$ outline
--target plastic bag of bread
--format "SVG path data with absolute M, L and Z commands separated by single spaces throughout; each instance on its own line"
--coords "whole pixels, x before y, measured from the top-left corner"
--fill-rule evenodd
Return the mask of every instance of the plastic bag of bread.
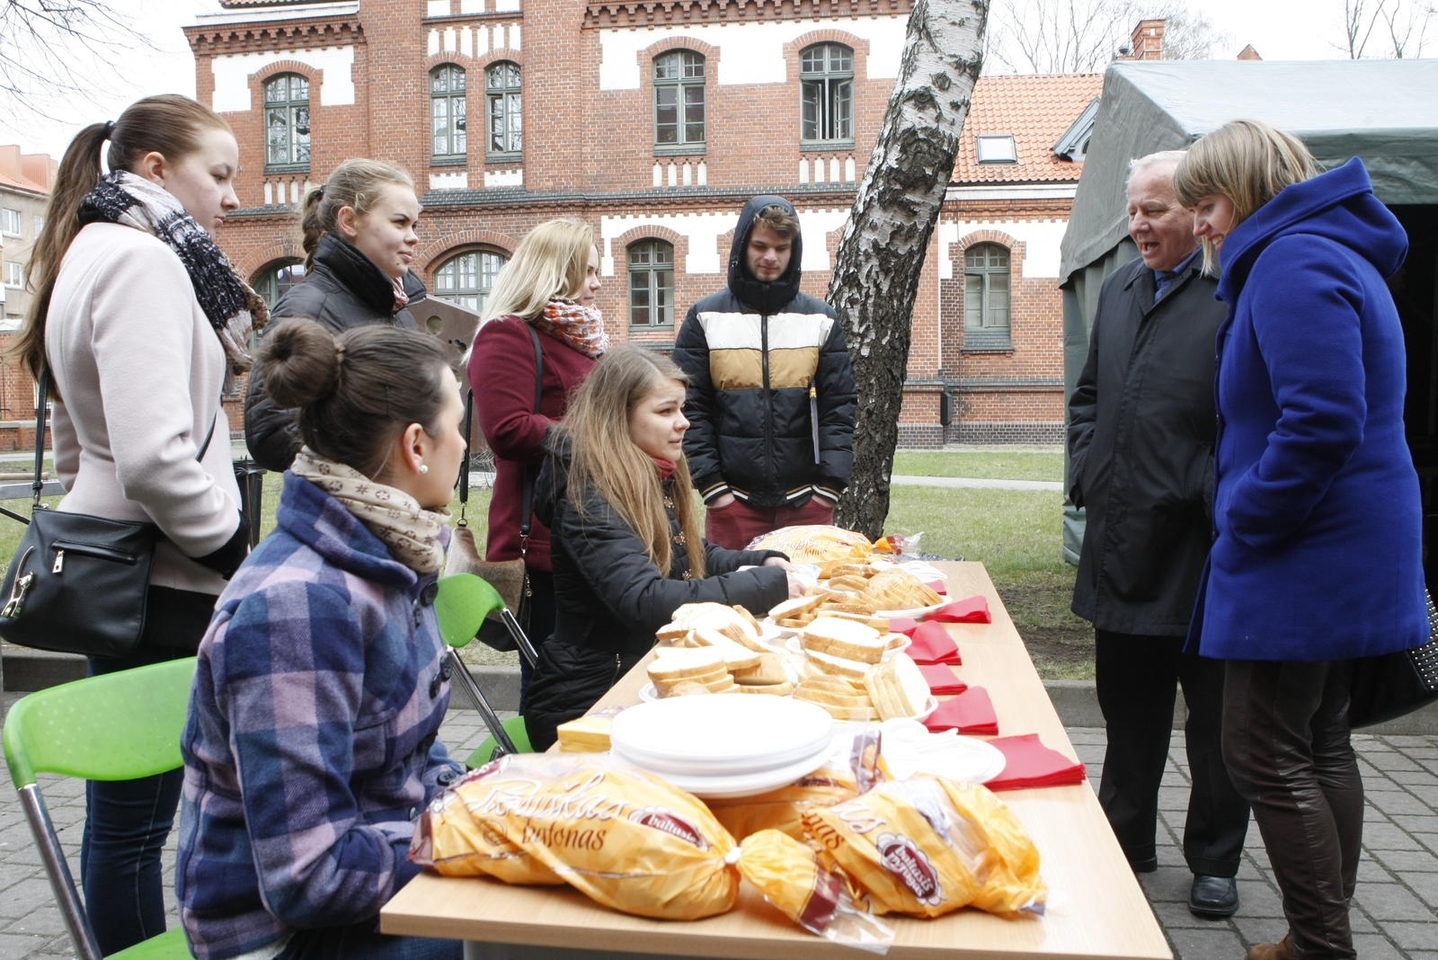
M 970 905 L 997 914 L 1042 913 L 1047 891 L 1039 875 L 1039 853 L 1018 818 L 985 787 L 928 776 L 885 782 L 860 796 L 828 808 L 810 808 L 803 817 L 809 840 L 834 859 L 869 896 L 875 912 L 933 917 Z
M 833 749 L 821 767 L 791 784 L 757 795 L 732 798 L 712 798 L 706 801 L 716 818 L 736 838 L 741 840 L 764 830 L 778 830 L 797 840 L 804 840 L 803 813 L 813 806 L 829 806 L 858 796 L 886 777 L 880 765 L 880 735 L 878 727 L 865 727 L 851 738 L 837 737 Z
M 773 550 L 783 552 L 793 563 L 816 564 L 821 565 L 835 561 L 868 557 L 873 551 L 873 545 L 863 534 L 830 525 L 799 525 L 781 528 L 755 538 L 747 547 L 752 550 Z
M 434 800 L 421 816 L 408 854 L 411 860 L 449 875 L 488 875 L 517 883 L 567 882 L 599 903 L 627 913 L 661 919 L 691 920 L 726 912 L 735 904 L 739 881 L 737 868 L 727 860 L 736 847 L 733 839 L 697 797 L 602 754 L 511 754 L 470 772 Z
M 763 830 L 745 839 L 741 846 L 738 864 L 741 874 L 762 893 L 767 900 L 791 920 L 814 934 L 844 945 L 885 953 L 893 940 L 893 929 L 856 900 L 850 879 L 837 869 L 821 864 L 814 850 L 779 830 Z

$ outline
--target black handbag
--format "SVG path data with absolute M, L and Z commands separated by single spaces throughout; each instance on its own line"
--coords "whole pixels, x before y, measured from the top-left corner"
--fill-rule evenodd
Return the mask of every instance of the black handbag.
M 1349 714 L 1350 725 L 1355 728 L 1376 724 L 1405 715 L 1438 699 L 1438 610 L 1429 594 L 1427 604 L 1431 635 L 1427 642 L 1417 647 L 1382 655 L 1362 658 L 1355 661 L 1350 693 Z
M 0 595 L 7 598 L 0 610 L 0 637 L 11 643 L 40 649 L 103 658 L 122 657 L 135 649 L 144 630 L 147 594 L 159 528 L 151 522 L 120 520 L 46 508 L 41 502 L 43 453 L 49 373 L 41 375 L 37 413 L 33 511 L 25 533 L 9 565 Z M 213 424 L 199 455 L 203 456 L 215 431 Z

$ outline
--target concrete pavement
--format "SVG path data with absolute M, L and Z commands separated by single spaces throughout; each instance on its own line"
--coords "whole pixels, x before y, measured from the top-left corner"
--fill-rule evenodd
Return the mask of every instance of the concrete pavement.
M 1366 960 L 1438 960 L 1438 763 L 1438 734 L 1417 735 L 1355 735 L 1367 793 L 1364 856 L 1352 913 L 1359 955 Z M 1252 829 L 1239 879 L 1242 902 L 1238 914 L 1230 920 L 1208 921 L 1193 918 L 1185 907 L 1190 878 L 1178 847 L 1187 799 L 1188 771 L 1180 735 L 1175 735 L 1162 789 L 1158 871 L 1139 878 L 1177 960 L 1238 960 L 1252 942 L 1279 940 L 1285 929 L 1276 888 L 1256 829 Z M 0 804 L 0 960 L 63 958 L 73 954 L 17 801 L 7 786 Z M 78 869 L 78 840 L 85 810 L 80 782 L 46 779 L 42 786 L 62 840 L 70 848 L 72 869 Z M 488 735 L 475 711 L 457 706 L 451 710 L 441 734 L 455 755 L 466 756 Z M 1101 770 L 1105 735 L 1100 727 L 1068 727 L 1068 732 L 1096 787 Z M 21 694 L 5 693 L 2 704 L 6 710 Z

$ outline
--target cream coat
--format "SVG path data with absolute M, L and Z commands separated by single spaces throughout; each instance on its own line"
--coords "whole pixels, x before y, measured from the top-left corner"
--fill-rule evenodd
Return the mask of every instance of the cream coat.
M 237 530 L 239 494 L 231 465 L 229 426 L 219 407 L 226 366 L 222 348 L 193 292 L 190 279 L 177 255 L 155 237 L 130 227 L 98 222 L 82 228 L 64 258 L 53 293 L 46 330 L 46 352 L 62 401 L 53 404 L 52 433 L 57 474 L 66 491 L 60 509 L 121 519 L 152 520 L 167 538 L 158 548 L 151 582 L 157 586 L 216 594 L 225 586 L 219 574 L 189 559 L 219 550 Z M 196 458 L 213 425 L 213 438 L 202 462 Z

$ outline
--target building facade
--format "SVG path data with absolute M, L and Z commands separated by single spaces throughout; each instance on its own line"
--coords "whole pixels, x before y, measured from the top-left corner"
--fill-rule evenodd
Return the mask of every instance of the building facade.
M 32 447 L 35 406 L 34 383 L 7 351 L 32 304 L 25 277 L 33 245 L 41 230 L 58 163 L 46 154 L 25 154 L 17 145 L 0 145 L 0 262 L 3 266 L 0 288 L 0 449 L 21 449 Z
M 690 303 L 723 285 L 737 211 L 755 193 L 780 193 L 796 203 L 804 232 L 804 290 L 822 297 L 828 288 L 834 255 L 899 71 L 911 0 L 683 0 L 663 5 L 626 0 L 395 0 L 380 4 L 343 0 L 220 0 L 186 32 L 196 59 L 197 96 L 230 120 L 241 146 L 240 211 L 229 216 L 219 240 L 239 268 L 272 298 L 299 277 L 301 253 L 294 205 L 342 159 L 365 155 L 398 163 L 414 173 L 424 208 L 416 269 L 436 296 L 478 309 L 503 264 L 529 228 L 556 216 L 577 216 L 594 225 L 600 240 L 603 309 L 611 338 L 669 348 Z M 1096 77 L 981 79 L 943 216 L 930 247 L 917 302 L 900 437 L 904 446 L 933 447 L 952 440 L 1053 442 L 1061 438 L 1063 411 L 1058 245 L 1081 164 L 1053 149 L 1099 92 Z

